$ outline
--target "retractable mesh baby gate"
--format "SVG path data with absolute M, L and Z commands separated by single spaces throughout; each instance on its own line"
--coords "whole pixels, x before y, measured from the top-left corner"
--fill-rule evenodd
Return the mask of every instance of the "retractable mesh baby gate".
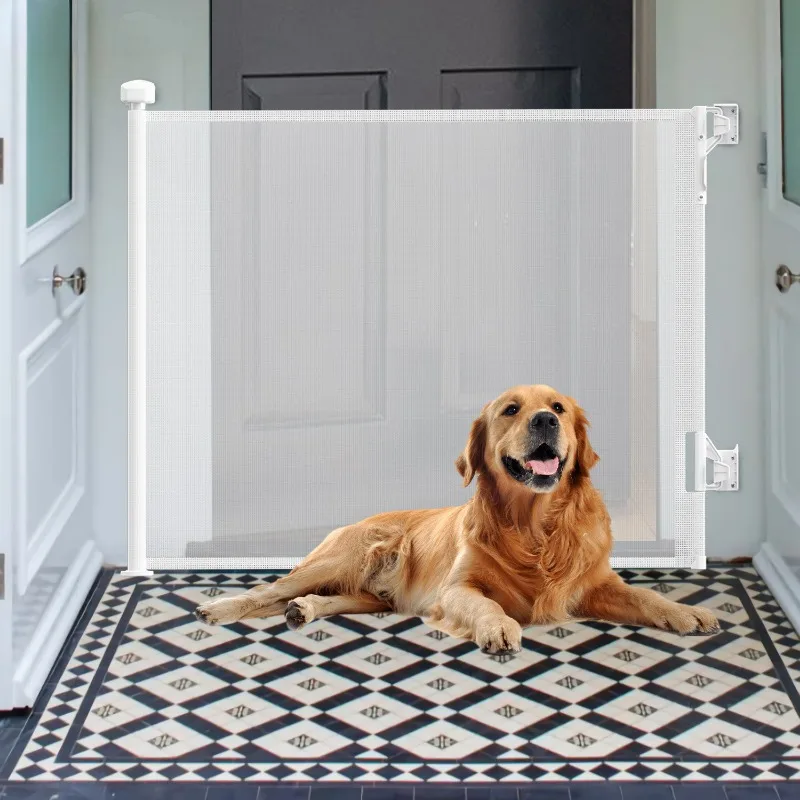
M 704 495 L 687 490 L 686 436 L 704 426 L 704 156 L 719 138 L 706 131 L 709 109 L 628 111 L 234 112 L 147 112 L 142 100 L 129 111 L 131 320 L 130 570 L 290 568 L 332 529 L 382 511 L 462 504 L 470 495 L 453 466 L 473 421 L 485 403 L 516 383 L 547 383 L 580 401 L 592 423 L 591 441 L 602 459 L 592 474 L 613 516 L 615 566 L 704 566 Z

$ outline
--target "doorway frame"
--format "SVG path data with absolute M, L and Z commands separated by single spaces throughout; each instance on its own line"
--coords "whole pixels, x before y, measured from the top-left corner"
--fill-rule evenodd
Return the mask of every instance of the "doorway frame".
M 656 73 L 657 55 L 656 10 L 655 0 L 633 0 L 633 56 L 632 60 L 633 80 L 633 107 L 638 109 L 657 108 L 657 78 Z
M 16 371 L 12 362 L 13 338 L 11 293 L 3 290 L 0 294 L 0 559 L 0 674 L 10 675 L 13 671 L 12 642 L 12 600 L 13 584 L 10 553 L 13 539 L 14 509 L 14 426 L 11 414 L 14 409 Z M 13 274 L 15 253 L 13 228 L 15 164 L 8 158 L 9 142 L 13 140 L 12 58 L 13 32 L 12 20 L 13 0 L 0 0 L 0 137 L 3 141 L 4 174 L 0 183 L 0 241 L 9 242 L 12 246 L 0 248 L 0 273 L 7 279 Z M 12 706 L 13 686 L 12 681 L 0 681 L 0 708 L 8 708 Z

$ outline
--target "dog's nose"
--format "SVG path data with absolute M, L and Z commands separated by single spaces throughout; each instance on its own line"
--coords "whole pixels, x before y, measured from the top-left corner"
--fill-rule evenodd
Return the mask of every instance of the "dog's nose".
M 559 424 L 558 418 L 554 413 L 547 411 L 540 411 L 533 416 L 530 422 L 531 430 L 535 430 L 540 432 L 544 432 L 549 428 L 557 428 Z

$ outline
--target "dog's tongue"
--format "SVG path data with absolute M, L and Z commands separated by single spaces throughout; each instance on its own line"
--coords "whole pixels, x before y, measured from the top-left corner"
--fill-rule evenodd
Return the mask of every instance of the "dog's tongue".
M 558 468 L 559 462 L 558 457 L 546 460 L 532 460 L 526 463 L 526 467 L 535 474 L 548 476 L 555 474 Z

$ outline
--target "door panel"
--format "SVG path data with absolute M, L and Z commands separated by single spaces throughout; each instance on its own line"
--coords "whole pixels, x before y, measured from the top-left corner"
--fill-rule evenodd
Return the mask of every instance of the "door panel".
M 791 0 L 768 0 L 766 34 L 768 188 L 764 193 L 762 209 L 764 261 L 763 268 L 765 339 L 768 355 L 765 365 L 767 390 L 769 395 L 767 433 L 768 447 L 766 508 L 767 514 L 767 542 L 800 581 L 800 471 L 797 455 L 800 451 L 800 415 L 797 410 L 800 393 L 800 283 L 783 294 L 776 289 L 775 273 L 779 265 L 786 265 L 793 273 L 800 273 L 800 91 L 800 6 Z M 800 598 L 791 601 L 797 607 Z
M 480 70 L 460 70 L 444 71 L 441 76 L 441 107 L 445 109 L 500 109 L 541 108 L 562 109 L 579 108 L 580 96 L 579 70 L 567 68 L 548 69 Z
M 606 0 L 602 3 L 588 3 L 583 0 L 441 0 L 390 0 L 384 3 L 367 0 L 301 0 L 211 0 L 211 101 L 213 109 L 244 109 L 245 84 L 260 76 L 281 76 L 386 74 L 388 109 L 416 109 L 452 107 L 450 99 L 442 96 L 442 84 L 448 73 L 468 73 L 454 83 L 472 84 L 470 107 L 502 107 L 513 101 L 518 108 L 564 107 L 566 97 L 575 108 L 631 108 L 632 96 L 632 0 Z M 483 92 L 485 105 L 478 106 L 479 93 Z M 498 95 L 485 95 L 493 86 Z M 509 90 L 515 81 L 523 86 Z
M 19 545 L 17 554 L 18 588 L 24 591 L 76 510 L 82 503 L 86 488 L 86 422 L 83 408 L 86 360 L 86 316 L 80 305 L 68 317 L 49 326 L 19 354 L 18 393 L 20 423 L 17 429 L 18 478 L 19 484 L 18 527 Z M 53 402 L 54 397 L 59 399 L 56 412 Z
M 797 343 L 800 343 L 800 315 L 784 308 L 776 307 L 772 309 L 769 334 L 770 364 L 774 389 L 774 395 L 771 410 L 770 438 L 774 445 L 772 456 L 773 471 L 771 485 L 772 493 L 800 524 L 800 461 L 796 457 L 800 447 L 800 423 L 797 418 L 797 406 L 791 399 L 800 397 L 800 372 L 798 368 Z
M 13 106 L 0 91 L 0 119 L 10 119 L 16 136 L 7 138 L 6 157 L 13 165 L 3 186 L 2 227 L 19 246 L 3 249 L 0 257 L 11 299 L 10 327 L 0 331 L 2 350 L 12 385 L 10 415 L 2 417 L 2 439 L 9 442 L 11 526 L 0 529 L 0 552 L 6 553 L 6 588 L 2 618 L 11 620 L 11 642 L 0 664 L 0 702 L 3 707 L 32 705 L 74 622 L 100 568 L 101 556 L 93 542 L 87 468 L 87 382 L 88 376 L 87 295 L 76 296 L 67 285 L 53 293 L 51 284 L 54 267 L 65 278 L 81 266 L 90 274 L 85 209 L 83 161 L 75 158 L 85 144 L 76 140 L 86 128 L 85 64 L 78 62 L 78 54 L 85 54 L 87 23 L 85 0 L 65 4 L 42 0 L 0 6 L 0 29 L 7 23 L 32 49 L 28 60 L 23 47 L 12 74 L 17 84 L 15 96 L 26 100 Z M 65 5 L 71 11 L 70 24 L 61 24 Z M 60 64 L 57 70 L 49 60 L 51 56 Z
M 260 77 L 248 76 L 243 78 L 242 108 L 246 110 L 267 110 L 271 109 L 292 110 L 316 109 L 321 110 L 355 109 L 368 110 L 387 109 L 386 77 L 383 73 L 356 75 L 317 75 Z

